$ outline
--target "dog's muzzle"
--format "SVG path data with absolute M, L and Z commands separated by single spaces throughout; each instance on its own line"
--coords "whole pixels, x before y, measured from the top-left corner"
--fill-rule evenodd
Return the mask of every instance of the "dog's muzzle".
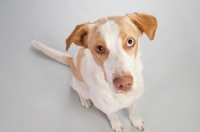
M 122 76 L 114 78 L 113 81 L 114 86 L 117 92 L 122 93 L 126 93 L 132 90 L 133 81 L 133 77 L 130 75 L 125 75 L 127 76 Z

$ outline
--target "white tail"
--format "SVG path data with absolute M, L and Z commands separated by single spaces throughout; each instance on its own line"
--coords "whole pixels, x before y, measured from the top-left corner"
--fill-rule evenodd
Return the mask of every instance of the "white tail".
M 33 40 L 32 42 L 37 48 L 50 57 L 64 64 L 69 65 L 70 65 L 72 58 L 72 56 L 65 54 L 61 52 L 60 52 L 48 47 L 41 43 Z

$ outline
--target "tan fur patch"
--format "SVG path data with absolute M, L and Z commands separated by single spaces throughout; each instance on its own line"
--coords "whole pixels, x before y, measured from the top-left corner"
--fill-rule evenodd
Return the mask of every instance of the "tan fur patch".
M 120 35 L 122 39 L 122 45 L 124 49 L 129 55 L 133 55 L 133 53 L 136 58 L 138 51 L 138 42 L 137 37 L 136 37 L 133 35 L 127 35 L 127 33 L 121 32 Z M 127 46 L 127 42 L 129 39 L 133 39 L 134 41 L 134 45 L 130 47 Z
M 88 38 L 88 47 L 90 50 L 94 59 L 94 60 L 97 64 L 97 65 L 101 67 L 104 73 L 104 77 L 106 81 L 106 74 L 104 68 L 104 63 L 106 59 L 107 59 L 110 52 L 106 45 L 106 43 L 100 32 L 98 28 L 100 27 L 100 25 L 106 22 L 106 19 L 101 19 L 95 22 L 95 26 L 93 26 L 92 30 L 91 28 L 90 34 Z M 96 52 L 96 47 L 98 46 L 101 45 L 104 49 L 105 50 L 104 53 L 101 54 Z
M 82 58 L 83 58 L 85 54 L 84 53 L 85 49 L 83 48 L 79 49 L 79 50 L 77 54 L 76 58 L 73 59 L 76 59 L 76 64 L 75 66 L 74 61 L 71 61 L 71 65 L 70 63 L 72 73 L 75 78 L 82 82 L 84 82 L 84 78 L 82 77 L 81 73 L 80 69 L 81 71 L 80 67 L 81 69 L 81 64 Z

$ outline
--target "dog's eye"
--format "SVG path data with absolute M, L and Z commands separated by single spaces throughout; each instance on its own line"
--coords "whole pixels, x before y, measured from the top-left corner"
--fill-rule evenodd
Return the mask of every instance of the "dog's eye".
M 127 42 L 127 46 L 130 47 L 134 45 L 134 40 L 132 39 L 128 39 Z
M 105 52 L 104 48 L 102 47 L 104 46 L 98 45 L 96 48 L 96 52 L 101 54 Z

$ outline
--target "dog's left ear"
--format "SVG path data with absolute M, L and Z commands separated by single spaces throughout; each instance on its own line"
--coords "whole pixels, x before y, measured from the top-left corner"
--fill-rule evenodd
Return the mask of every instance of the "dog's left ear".
M 89 22 L 87 23 L 81 24 L 76 26 L 72 33 L 70 35 L 66 40 L 66 50 L 68 50 L 72 43 L 74 43 L 78 46 L 82 46 L 86 48 L 87 48 L 87 38 L 89 27 L 88 27 L 90 23 Z
M 142 13 L 134 13 L 132 14 L 126 14 L 127 18 L 128 16 L 132 22 L 133 23 L 139 28 L 147 35 L 150 40 L 153 40 L 154 38 L 155 33 L 157 26 L 157 21 L 155 17 L 154 16 Z

